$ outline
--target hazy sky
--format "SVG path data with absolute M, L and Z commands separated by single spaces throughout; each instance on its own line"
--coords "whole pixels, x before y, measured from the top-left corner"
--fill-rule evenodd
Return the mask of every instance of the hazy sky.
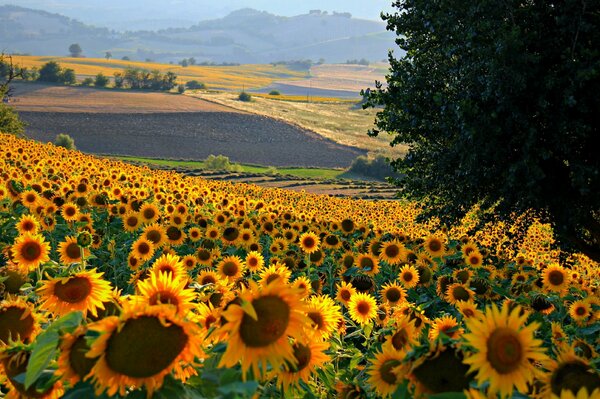
M 164 19 L 179 18 L 183 20 L 197 21 L 222 17 L 235 10 L 246 7 L 262 10 L 281 15 L 289 16 L 307 13 L 311 9 L 320 9 L 326 11 L 350 12 L 356 17 L 365 19 L 380 20 L 380 11 L 392 11 L 392 0 L 217 0 L 69 0 L 0 0 L 0 5 L 9 4 L 38 9 L 61 14 L 90 23 L 107 22 L 149 18 Z

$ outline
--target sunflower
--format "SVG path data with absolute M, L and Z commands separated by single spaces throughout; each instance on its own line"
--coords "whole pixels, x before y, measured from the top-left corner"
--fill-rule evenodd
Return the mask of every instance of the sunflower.
M 351 298 L 357 292 L 355 288 L 350 284 L 342 281 L 341 283 L 336 286 L 337 291 L 336 300 L 342 304 L 347 307 Z
M 160 212 L 158 208 L 155 204 L 149 203 L 145 203 L 140 207 L 139 214 L 144 224 L 150 224 L 156 222 L 160 217 Z
M 482 266 L 483 262 L 483 258 L 482 254 L 478 251 L 473 250 L 469 254 L 464 256 L 465 263 L 471 267 L 474 268 L 478 268 Z
M 22 376 L 26 373 L 32 353 L 27 350 L 17 347 L 3 352 L 0 356 L 0 362 L 1 366 L 0 370 L 3 388 L 9 388 L 9 392 L 4 396 L 8 399 L 27 399 L 31 398 L 46 399 L 57 399 L 62 397 L 64 393 L 62 382 L 60 380 L 46 386 L 37 386 L 42 384 L 35 383 L 35 384 L 26 389 L 22 379 L 17 377 Z
M 49 254 L 50 248 L 50 244 L 46 242 L 43 236 L 39 235 L 32 235 L 27 233 L 17 237 L 11 249 L 12 257 L 14 261 L 18 266 L 20 270 L 29 272 L 39 267 L 39 265 L 50 260 Z
M 407 289 L 415 287 L 419 281 L 419 275 L 418 271 L 414 266 L 410 265 L 406 265 L 401 268 L 399 275 L 399 280 Z
M 284 367 L 277 373 L 277 380 L 283 391 L 287 394 L 292 388 L 300 389 L 300 381 L 307 383 L 310 377 L 315 371 L 315 369 L 321 367 L 330 360 L 330 357 L 324 353 L 329 347 L 329 343 L 324 341 L 314 340 L 308 340 L 304 344 L 299 341 L 293 343 L 293 354 L 295 362 L 286 362 Z
M 174 306 L 180 314 L 185 315 L 187 311 L 194 307 L 193 302 L 196 296 L 194 290 L 186 288 L 187 283 L 187 279 L 174 279 L 173 274 L 164 272 L 162 273 L 151 273 L 150 277 L 137 283 L 137 289 L 148 305 L 166 304 Z
M 429 236 L 425 241 L 423 245 L 425 251 L 429 254 L 434 258 L 443 256 L 445 252 L 445 247 L 444 243 L 442 239 L 436 236 Z
M 105 390 L 110 397 L 118 393 L 123 396 L 130 387 L 145 387 L 149 395 L 160 388 L 166 375 L 173 373 L 176 379 L 183 380 L 190 374 L 188 366 L 194 363 L 195 358 L 204 358 L 201 348 L 203 337 L 200 328 L 194 323 L 186 320 L 177 314 L 175 308 L 167 305 L 148 306 L 144 304 L 124 303 L 124 311 L 119 317 L 111 316 L 90 325 L 90 329 L 101 334 L 92 344 L 86 356 L 90 358 L 98 358 L 91 371 L 92 379 L 98 396 Z
M 335 304 L 333 300 L 327 296 L 323 295 L 319 296 L 312 296 L 307 302 L 308 308 L 307 315 L 312 321 L 312 328 L 320 338 L 326 341 L 336 328 L 342 316 L 341 310 L 339 306 Z
M 148 225 L 143 229 L 142 233 L 142 237 L 146 238 L 147 240 L 151 241 L 155 248 L 160 248 L 166 243 L 167 239 L 165 229 L 157 223 L 153 223 Z
M 124 215 L 122 217 L 123 227 L 125 231 L 132 232 L 134 232 L 138 230 L 142 223 L 142 220 L 137 212 L 129 211 Z
M 73 236 L 67 236 L 64 241 L 59 244 L 58 249 L 60 256 L 60 260 L 63 264 L 68 265 L 75 263 L 81 262 L 83 257 L 89 255 L 89 251 L 79 246 L 77 241 L 77 237 Z
M 557 264 L 552 264 L 544 269 L 542 279 L 544 288 L 546 291 L 555 292 L 561 294 L 565 293 L 568 289 L 570 282 L 570 275 L 566 269 L 561 266 Z
M 356 266 L 363 271 L 367 275 L 373 276 L 379 272 L 378 259 L 373 255 L 366 253 L 360 253 L 356 259 Z
M 67 380 L 71 386 L 82 380 L 89 378 L 91 370 L 95 364 L 97 359 L 85 357 L 90 348 L 86 339 L 87 327 L 80 326 L 72 333 L 67 333 L 62 337 L 60 345 L 60 354 L 58 360 L 58 374 L 63 380 Z
M 375 299 L 371 295 L 363 293 L 357 293 L 351 296 L 348 306 L 350 316 L 353 320 L 361 325 L 366 324 L 375 318 L 377 314 L 377 304 Z
M 379 259 L 382 260 L 391 265 L 397 265 L 405 260 L 406 250 L 403 245 L 397 240 L 394 240 L 383 243 L 380 254 L 379 255 Z
M 288 283 L 291 277 L 291 271 L 284 264 L 276 262 L 267 268 L 263 269 L 259 274 L 259 281 L 261 285 L 266 285 L 277 279 L 282 279 L 286 283 Z M 273 257 L 271 260 L 273 261 Z
M 174 225 L 171 225 L 166 228 L 166 233 L 167 241 L 173 246 L 181 245 L 185 240 L 186 236 L 186 235 L 183 230 L 179 227 Z
M 40 226 L 40 224 L 36 217 L 31 215 L 23 214 L 19 220 L 16 224 L 15 228 L 16 228 L 19 235 L 22 235 L 28 233 L 34 235 L 38 233 Z
M 467 285 L 459 283 L 453 283 L 448 286 L 446 290 L 446 294 L 444 298 L 449 304 L 456 305 L 460 301 L 472 301 L 475 295 L 474 291 L 470 289 Z
M 398 352 L 405 354 L 411 346 L 415 345 L 418 341 L 419 331 L 415 326 L 415 320 L 408 315 L 399 314 L 395 314 L 393 319 L 394 321 L 392 327 L 392 334 L 386 337 L 386 341 L 385 346 Z
M 29 190 L 24 191 L 20 194 L 20 198 L 23 205 L 30 209 L 33 209 L 39 204 L 40 200 L 40 196 L 35 190 L 31 189 Z
M 220 362 L 219 367 L 233 367 L 240 361 L 244 379 L 247 372 L 251 367 L 255 378 L 259 378 L 267 372 L 267 364 L 271 365 L 272 369 L 279 369 L 287 365 L 297 366 L 298 362 L 294 355 L 294 349 L 288 337 L 292 337 L 303 343 L 304 331 L 304 326 L 309 325 L 310 320 L 305 314 L 307 309 L 298 291 L 284 283 L 280 278 L 265 286 L 260 287 L 250 280 L 250 288 L 240 295 L 239 300 L 242 306 L 232 303 L 222 315 L 228 321 L 223 325 L 222 330 L 228 333 L 227 348 Z
M 546 381 L 545 388 L 542 393 L 546 397 L 553 395 L 560 396 L 567 391 L 574 395 L 584 389 L 588 392 L 592 392 L 596 390 L 600 390 L 600 376 L 596 370 L 591 366 L 589 361 L 576 355 L 574 348 L 568 345 L 562 345 L 557 355 L 557 360 L 552 360 L 547 363 L 547 367 L 549 371 L 546 375 Z
M 98 309 L 104 309 L 104 303 L 112 299 L 112 291 L 110 283 L 102 278 L 103 273 L 97 273 L 94 268 L 93 270 L 79 272 L 66 277 L 58 277 L 43 281 L 42 285 L 37 291 L 41 301 L 40 306 L 44 309 L 54 314 L 62 316 L 74 311 L 82 311 L 85 317 L 88 311 L 95 318 Z
M 301 235 L 299 239 L 299 245 L 302 250 L 307 254 L 311 254 L 315 252 L 319 249 L 320 243 L 320 239 L 314 232 L 308 232 Z
M 265 262 L 263 257 L 259 252 L 255 251 L 250 251 L 247 255 L 245 261 L 247 267 L 249 271 L 253 273 L 261 271 L 264 267 Z
M 303 298 L 308 298 L 312 291 L 312 286 L 311 282 L 309 278 L 305 276 L 300 276 L 294 280 L 292 284 L 293 287 L 299 289 Z
M 206 335 L 206 342 L 211 343 L 215 343 L 220 341 L 221 337 L 216 334 L 214 330 L 210 331 L 217 325 L 216 323 L 221 319 L 221 315 L 222 309 L 219 307 L 215 307 L 212 303 L 208 302 L 209 303 L 201 303 L 197 304 L 195 311 L 197 315 L 196 318 L 197 323 L 202 326 L 202 330 Z
M 202 265 L 203 266 L 211 266 L 214 258 L 214 253 L 212 252 L 208 249 L 200 247 L 201 248 L 198 248 L 196 252 L 196 256 L 198 260 L 198 264 Z
M 374 358 L 370 360 L 370 364 L 368 373 L 369 377 L 368 382 L 378 395 L 384 398 L 386 398 L 393 394 L 396 390 L 400 381 L 399 377 L 394 371 L 402 362 L 404 356 L 398 352 L 384 348 L 382 352 L 376 353 Z
M 500 309 L 494 304 L 486 309 L 484 316 L 480 319 L 472 318 L 466 319 L 466 326 L 470 332 L 464 336 L 467 345 L 474 349 L 474 353 L 465 359 L 463 363 L 470 364 L 470 372 L 477 372 L 476 378 L 479 385 L 489 381 L 489 389 L 492 394 L 499 393 L 504 398 L 510 396 L 515 388 L 520 392 L 527 393 L 527 384 L 533 381 L 535 373 L 535 362 L 548 361 L 542 346 L 542 341 L 534 338 L 534 331 L 540 327 L 538 323 L 525 324 L 528 317 L 527 312 L 523 312 L 520 306 L 515 306 L 509 311 L 509 305 L 506 301 Z
M 152 273 L 167 273 L 172 274 L 174 280 L 177 279 L 187 279 L 188 275 L 186 270 L 179 256 L 170 254 L 163 254 L 155 260 L 153 264 L 151 269 Z
M 38 317 L 34 314 L 31 306 L 21 299 L 18 298 L 14 300 L 2 300 L 0 303 L 0 348 L 8 344 L 12 341 L 20 341 L 24 343 L 30 343 L 39 330 L 39 322 Z
M 230 282 L 234 282 L 241 277 L 245 267 L 243 261 L 237 256 L 229 256 L 222 259 L 217 266 L 218 273 L 221 278 Z
M 575 395 L 569 390 L 565 390 L 560 393 L 560 395 L 552 394 L 551 399 L 600 399 L 600 388 L 594 390 L 590 392 L 584 387 L 579 390 Z
M 478 310 L 476 305 L 473 300 L 466 301 L 462 301 L 462 300 L 455 303 L 456 307 L 465 319 L 472 318 L 470 317 L 479 318 L 484 314 L 479 310 Z
M 184 267 L 189 271 L 195 269 L 198 262 L 196 256 L 194 255 L 185 255 L 182 259 L 181 261 Z
M 202 286 L 212 284 L 217 284 L 221 281 L 221 277 L 215 272 L 212 270 L 202 270 L 198 275 L 195 280 Z
M 456 319 L 452 316 L 447 315 L 434 319 L 432 322 L 431 328 L 429 331 L 429 340 L 434 341 L 440 338 L 441 333 L 452 339 L 457 339 L 464 333 L 464 329 L 459 328 L 459 324 Z
M 590 318 L 592 314 L 592 307 L 590 301 L 586 299 L 581 299 L 583 300 L 578 300 L 573 302 L 569 307 L 569 315 L 577 324 L 582 325 L 586 324 Z
M 155 248 L 152 242 L 142 236 L 135 241 L 132 245 L 131 254 L 133 255 L 142 261 L 147 261 L 149 260 L 154 256 Z
M 425 355 L 418 358 L 415 362 L 410 365 L 407 376 L 414 386 L 414 397 L 427 397 L 423 394 L 441 394 L 445 392 L 460 392 L 468 388 L 471 383 L 473 376 L 465 362 L 462 352 L 457 350 L 451 346 L 435 346 Z M 404 365 L 398 369 L 407 369 Z
M 383 302 L 388 304 L 391 306 L 395 306 L 407 300 L 407 294 L 405 289 L 401 286 L 397 284 L 392 282 L 393 283 L 388 283 L 382 286 L 382 288 L 380 291 L 381 298 Z

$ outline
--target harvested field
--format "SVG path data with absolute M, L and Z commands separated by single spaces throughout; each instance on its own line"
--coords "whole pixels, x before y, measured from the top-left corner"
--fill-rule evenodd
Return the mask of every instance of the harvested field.
M 32 138 L 46 142 L 54 141 L 57 134 L 65 133 L 74 138 L 77 148 L 84 152 L 162 158 L 182 158 L 194 160 L 204 159 L 211 154 L 223 154 L 235 162 L 277 166 L 287 166 L 345 168 L 359 155 L 364 155 L 366 151 L 338 144 L 317 134 L 286 123 L 258 115 L 235 112 L 195 112 L 141 113 L 37 112 L 22 111 L 19 115 L 29 124 L 25 132 Z

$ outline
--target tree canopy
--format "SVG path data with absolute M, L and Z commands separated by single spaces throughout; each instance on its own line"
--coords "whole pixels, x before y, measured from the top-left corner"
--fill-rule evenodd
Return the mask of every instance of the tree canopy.
M 402 174 L 396 181 L 404 194 L 421 201 L 448 222 L 457 220 L 475 205 L 494 210 L 501 217 L 529 209 L 541 210 L 550 215 L 563 244 L 573 245 L 598 259 L 600 239 L 600 159 L 597 145 L 600 103 L 600 2 L 572 1 L 530 1 L 406 0 L 394 2 L 397 12 L 383 16 L 388 28 L 399 34 L 395 42 L 404 52 L 397 57 L 390 52 L 390 70 L 385 88 L 379 81 L 376 90 L 371 90 L 366 106 L 383 106 L 376 119 L 376 127 L 369 135 L 385 131 L 393 135 L 392 144 L 406 143 L 410 146 L 407 156 L 391 163 Z

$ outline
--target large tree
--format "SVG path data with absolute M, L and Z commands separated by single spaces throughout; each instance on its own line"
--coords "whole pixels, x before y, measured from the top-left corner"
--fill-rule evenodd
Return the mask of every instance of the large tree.
M 563 244 L 575 246 L 598 260 L 600 239 L 600 157 L 597 142 L 599 138 L 600 86 L 600 2 L 581 0 L 479 0 L 407 0 L 394 2 L 395 13 L 384 15 L 388 29 L 397 32 L 396 44 L 404 51 L 396 57 L 391 52 L 389 59 L 391 65 L 386 87 L 380 84 L 370 94 L 367 106 L 381 106 L 372 135 L 384 130 L 393 136 L 392 145 L 403 143 L 409 144 L 408 155 L 391 163 L 402 175 L 397 181 L 403 193 L 421 201 L 448 221 L 456 220 L 475 204 L 491 207 L 501 216 L 531 208 L 545 211 L 552 219 Z

